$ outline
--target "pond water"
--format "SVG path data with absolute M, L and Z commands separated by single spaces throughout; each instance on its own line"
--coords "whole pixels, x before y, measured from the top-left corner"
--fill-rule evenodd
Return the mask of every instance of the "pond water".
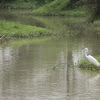
M 100 100 L 100 73 L 95 72 L 91 71 L 86 71 L 78 68 L 77 66 L 78 62 L 85 58 L 83 49 L 86 47 L 90 48 L 89 49 L 89 54 L 96 56 L 100 54 L 100 35 L 96 34 L 80 34 L 86 31 L 87 32 L 88 31 L 84 30 L 84 26 L 79 29 L 75 28 L 77 24 L 73 24 L 75 23 L 69 21 L 70 18 L 66 18 L 58 17 L 43 17 L 23 16 L 12 14 L 11 15 L 16 17 L 10 18 L 12 17 L 6 18 L 3 14 L 0 18 L 4 18 L 6 20 L 10 20 L 20 22 L 23 24 L 29 24 L 44 27 L 53 29 L 58 30 L 58 28 L 60 32 L 68 30 L 74 32 L 81 33 L 79 34 L 74 36 L 60 37 L 53 38 L 40 40 L 36 42 L 27 40 L 23 44 L 23 39 L 19 44 L 19 39 L 17 42 L 13 41 L 14 45 L 9 44 L 1 45 L 0 48 L 0 100 Z M 31 19 L 30 23 L 26 23 Z M 65 22 L 64 20 L 66 20 L 66 24 Z M 8 13 L 3 12 L 6 14 Z M 73 29 L 74 26 L 75 29 Z M 17 15 L 17 20 L 16 18 Z M 71 24 L 68 23 L 73 23 Z

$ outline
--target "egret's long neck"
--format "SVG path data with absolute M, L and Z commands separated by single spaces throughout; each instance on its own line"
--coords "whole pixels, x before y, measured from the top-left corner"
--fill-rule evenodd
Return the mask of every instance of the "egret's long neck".
M 85 51 L 85 56 L 87 59 L 87 53 L 89 52 Z

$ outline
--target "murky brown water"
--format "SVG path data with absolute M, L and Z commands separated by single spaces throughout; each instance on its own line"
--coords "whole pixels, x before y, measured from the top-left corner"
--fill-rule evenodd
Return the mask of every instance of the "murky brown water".
M 70 36 L 63 38 L 56 38 L 48 39 L 48 40 L 36 43 L 35 42 L 22 45 L 19 46 L 5 45 L 0 46 L 0 100 L 99 100 L 100 98 L 100 73 L 98 73 L 90 71 L 85 71 L 78 68 L 77 69 L 77 64 L 80 60 L 84 59 L 84 55 L 83 48 L 88 47 L 89 49 L 89 53 L 94 56 L 100 54 L 100 36 L 98 35 L 85 35 L 81 34 L 77 36 Z M 59 23 L 57 27 L 63 23 Z M 61 19 L 57 18 L 62 22 Z

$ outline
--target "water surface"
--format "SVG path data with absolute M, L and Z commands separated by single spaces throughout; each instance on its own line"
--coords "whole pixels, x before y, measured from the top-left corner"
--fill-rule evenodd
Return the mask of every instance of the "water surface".
M 49 39 L 45 39 L 42 41 L 35 42 L 31 42 L 27 41 L 26 43 L 21 42 L 13 43 L 16 45 L 7 44 L 1 45 L 0 48 L 0 100 L 99 100 L 100 98 L 100 73 L 95 72 L 91 71 L 86 71 L 78 68 L 77 65 L 82 59 L 85 59 L 83 49 L 87 46 L 89 50 L 89 54 L 96 56 L 100 54 L 100 36 L 97 34 L 84 34 L 82 33 L 87 32 L 84 27 L 84 25 L 78 29 L 76 24 L 74 24 L 75 22 L 71 20 L 70 22 L 65 16 L 65 18 L 55 17 L 49 18 L 51 17 L 42 18 L 38 17 L 34 17 L 35 21 L 37 19 L 40 24 L 35 24 L 38 26 L 44 27 L 56 30 L 60 29 L 58 30 L 61 32 L 67 32 L 65 31 L 77 32 L 78 34 L 74 36 L 73 34 L 70 36 L 60 38 L 58 37 Z M 21 19 L 19 18 L 21 18 L 27 22 L 28 22 L 29 18 L 33 18 L 33 17 L 25 16 L 21 16 L 23 17 L 17 15 L 18 19 L 20 20 L 16 20 L 22 23 L 25 24 L 24 21 L 20 21 Z M 12 20 L 8 19 L 4 18 L 7 20 Z M 12 21 L 14 21 L 13 17 Z M 34 25 L 33 22 L 32 25 Z M 25 19 L 28 18 L 27 20 Z

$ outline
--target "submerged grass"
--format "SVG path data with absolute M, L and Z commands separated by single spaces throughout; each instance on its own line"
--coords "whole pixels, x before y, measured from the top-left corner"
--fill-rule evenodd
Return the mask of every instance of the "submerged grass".
M 92 64 L 86 59 L 85 59 L 81 61 L 78 65 L 79 68 L 91 70 L 91 66 L 92 68 L 92 70 L 96 71 L 100 71 L 100 67 L 98 67 Z M 96 56 L 98 57 L 94 57 L 100 62 L 100 56 Z
M 48 29 L 38 27 L 29 25 L 25 25 L 18 23 L 8 21 L 0 20 L 0 33 L 1 37 L 3 34 L 8 35 L 12 37 L 26 38 L 30 37 L 29 38 L 33 37 L 48 36 L 52 35 L 52 31 Z

